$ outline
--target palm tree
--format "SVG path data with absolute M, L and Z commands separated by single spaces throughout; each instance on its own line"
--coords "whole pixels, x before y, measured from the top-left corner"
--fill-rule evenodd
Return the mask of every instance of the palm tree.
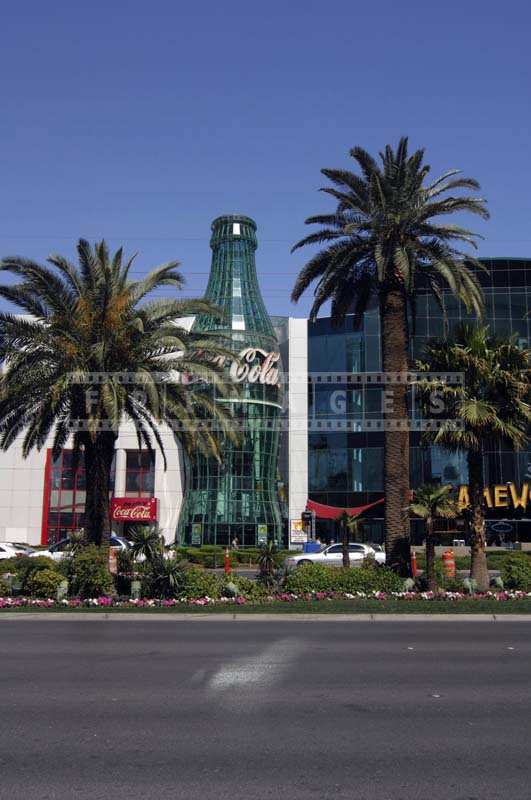
M 135 426 L 139 444 L 154 456 L 154 442 L 158 444 L 165 462 L 164 450 L 157 424 L 168 422 L 188 453 L 200 452 L 220 458 L 220 439 L 211 423 L 223 433 L 233 437 L 230 416 L 208 391 L 193 391 L 183 379 L 186 374 L 210 383 L 221 396 L 234 391 L 223 379 L 223 370 L 213 359 L 227 353 L 220 339 L 207 334 L 188 332 L 178 323 L 181 318 L 200 313 L 219 315 L 219 311 L 203 300 L 147 299 L 151 293 L 167 285 L 179 290 L 184 283 L 176 261 L 165 264 L 138 281 L 128 278 L 133 259 L 124 261 L 122 248 L 111 257 L 103 240 L 93 248 L 82 238 L 78 244 L 78 266 L 59 255 L 48 257 L 48 267 L 21 257 L 7 257 L 0 262 L 0 269 L 14 275 L 20 282 L 0 286 L 0 295 L 29 316 L 0 313 L 0 357 L 4 362 L 4 372 L 0 378 L 0 448 L 5 450 L 25 431 L 22 450 L 25 458 L 33 448 L 41 449 L 52 435 L 52 454 L 56 458 L 72 434 L 74 466 L 83 455 L 86 475 L 85 531 L 88 541 L 107 544 L 110 532 L 109 497 L 115 444 L 121 422 L 127 417 Z
M 470 507 L 469 522 L 471 530 L 471 575 L 480 590 L 488 589 L 489 580 L 485 549 L 485 527 L 483 501 L 484 483 L 484 453 L 490 449 L 504 448 L 519 449 L 527 445 L 530 416 L 529 393 L 529 363 L 531 351 L 519 348 L 513 339 L 503 339 L 490 335 L 487 326 L 463 324 L 457 328 L 451 340 L 435 340 L 426 346 L 423 361 L 418 363 L 419 371 L 462 373 L 463 381 L 457 384 L 448 384 L 439 380 L 431 379 L 419 384 L 420 394 L 426 406 L 432 391 L 438 391 L 445 402 L 445 407 L 451 410 L 450 419 L 438 421 L 438 430 L 428 436 L 434 443 L 454 452 L 465 452 L 467 456 Z
M 130 552 L 136 560 L 139 556 L 149 562 L 153 562 L 163 555 L 164 545 L 162 534 L 158 526 L 139 525 L 131 528 L 129 534 L 129 538 L 132 544 Z
M 331 301 L 331 317 L 339 325 L 347 313 L 363 314 L 373 297 L 379 302 L 383 371 L 404 374 L 408 371 L 410 323 L 414 322 L 415 288 L 420 284 L 429 288 L 442 304 L 442 288 L 446 287 L 473 312 L 482 312 L 482 292 L 472 267 L 483 269 L 478 261 L 457 249 L 462 243 L 476 248 L 477 235 L 466 228 L 434 220 L 458 212 L 468 212 L 488 218 L 484 199 L 453 192 L 480 189 L 476 180 L 459 176 L 459 170 L 452 169 L 430 183 L 427 179 L 431 167 L 423 164 L 424 150 L 408 155 L 408 139 L 402 137 L 395 152 L 389 145 L 380 156 L 381 165 L 359 146 L 350 151 L 362 175 L 340 169 L 323 169 L 322 173 L 335 185 L 321 189 L 337 202 L 335 212 L 309 217 L 305 223 L 320 225 L 320 229 L 301 240 L 292 248 L 325 243 L 325 247 L 312 257 L 299 274 L 291 295 L 295 303 L 313 282 L 317 281 L 309 319 L 314 320 L 325 302 Z M 409 574 L 409 434 L 407 428 L 407 385 L 403 382 L 395 382 L 390 389 L 391 410 L 385 413 L 386 423 L 384 457 L 386 548 L 388 564 L 403 574 Z
M 275 541 L 269 540 L 261 545 L 258 558 L 259 574 L 259 582 L 271 589 L 275 583 L 275 574 L 278 570 L 278 551 Z
M 351 515 L 345 510 L 338 516 L 337 521 L 340 524 L 342 547 L 343 567 L 350 568 L 350 563 L 349 544 L 351 540 L 356 542 L 362 524 L 366 521 L 358 514 Z
M 426 573 L 429 591 L 436 592 L 438 587 L 435 572 L 435 546 L 434 523 L 437 518 L 451 519 L 458 515 L 457 504 L 451 496 L 455 488 L 451 485 L 425 484 L 414 491 L 414 499 L 409 508 L 415 514 L 425 520 L 426 528 L 426 541 L 425 545 L 426 557 Z

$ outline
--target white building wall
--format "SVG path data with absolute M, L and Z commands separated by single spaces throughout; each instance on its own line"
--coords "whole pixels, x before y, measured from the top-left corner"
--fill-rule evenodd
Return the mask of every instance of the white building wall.
M 288 357 L 289 389 L 288 399 L 289 407 L 289 423 L 288 440 L 289 474 L 288 496 L 290 521 L 301 518 L 301 512 L 305 510 L 308 497 L 308 347 L 307 319 L 289 318 L 289 339 Z
M 25 460 L 22 456 L 22 437 L 6 452 L 0 451 L 0 541 L 24 542 L 33 545 L 41 544 L 45 472 L 47 452 L 52 443 L 51 439 L 40 452 L 34 451 Z M 182 469 L 182 453 L 169 428 L 160 429 L 168 464 L 165 472 L 161 450 L 156 449 L 154 494 L 158 501 L 158 521 L 167 542 L 174 541 L 178 516 L 182 502 L 184 481 Z M 129 423 L 122 426 L 116 445 L 116 461 L 114 497 L 125 496 L 126 450 L 138 450 L 138 441 L 133 426 Z M 71 447 L 70 441 L 66 447 Z
M 46 456 L 46 450 L 32 452 L 25 460 L 22 456 L 22 438 L 18 438 L 7 452 L 0 451 L 0 541 L 14 541 L 40 544 Z

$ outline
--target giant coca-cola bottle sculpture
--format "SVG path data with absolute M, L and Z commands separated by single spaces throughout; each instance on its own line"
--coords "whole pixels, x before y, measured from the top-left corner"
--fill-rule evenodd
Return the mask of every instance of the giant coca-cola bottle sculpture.
M 188 544 L 229 544 L 236 538 L 241 545 L 254 546 L 268 540 L 281 541 L 282 521 L 276 484 L 282 403 L 282 372 L 277 340 L 258 287 L 255 262 L 256 238 L 256 223 L 248 217 L 239 215 L 226 215 L 213 220 L 211 242 L 212 264 L 205 297 L 225 311 L 226 317 L 222 323 L 207 316 L 199 316 L 194 323 L 194 331 L 221 331 L 228 336 L 227 347 L 238 356 L 238 360 L 225 359 L 227 379 L 239 383 L 241 391 L 232 403 L 241 432 L 240 442 L 236 446 L 226 440 L 223 449 L 223 464 L 199 455 L 188 464 L 185 496 L 179 522 L 178 539 Z

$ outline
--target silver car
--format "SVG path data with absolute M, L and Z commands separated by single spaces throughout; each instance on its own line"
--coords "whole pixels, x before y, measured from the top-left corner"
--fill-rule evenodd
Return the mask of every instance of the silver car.
M 335 543 L 326 547 L 318 553 L 302 553 L 298 555 L 289 556 L 285 561 L 286 566 L 291 568 L 310 563 L 317 563 L 339 567 L 343 566 L 343 546 L 339 543 Z M 351 566 L 360 566 L 365 558 L 372 557 L 378 565 L 385 565 L 386 556 L 384 551 L 378 550 L 367 544 L 357 543 L 349 543 L 349 557 Z

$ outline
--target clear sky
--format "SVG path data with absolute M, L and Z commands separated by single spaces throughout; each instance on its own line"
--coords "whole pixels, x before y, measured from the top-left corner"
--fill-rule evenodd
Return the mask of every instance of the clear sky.
M 264 296 L 271 314 L 305 315 L 311 298 L 294 306 L 288 300 L 295 275 L 307 256 L 302 251 L 290 256 L 290 246 L 305 233 L 304 217 L 332 207 L 329 199 L 316 191 L 325 182 L 320 167 L 349 166 L 348 150 L 359 143 L 373 153 L 407 133 L 413 146 L 425 146 L 434 174 L 457 166 L 480 181 L 493 217 L 488 223 L 472 221 L 485 237 L 481 255 L 531 256 L 531 58 L 529 50 L 531 19 L 529 2 L 382 0 L 376 3 L 343 0 L 327 3 L 304 0 L 232 1 L 126 0 L 46 0 L 20 0 L 2 9 L 0 142 L 2 165 L 0 185 L 0 252 L 42 259 L 51 251 L 73 256 L 76 238 L 106 238 L 111 245 L 139 252 L 137 272 L 171 259 L 181 260 L 189 296 L 203 293 L 210 264 L 210 222 L 217 214 L 238 211 L 256 218 L 259 238 L 258 269 Z

